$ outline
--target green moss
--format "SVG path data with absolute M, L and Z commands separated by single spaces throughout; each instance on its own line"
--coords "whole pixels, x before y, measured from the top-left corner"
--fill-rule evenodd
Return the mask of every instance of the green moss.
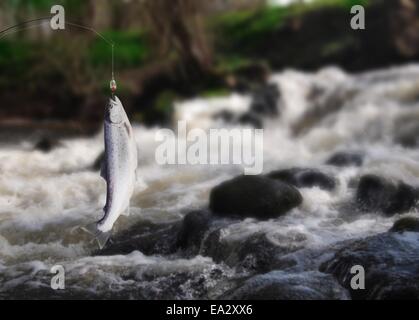
M 177 96 L 176 92 L 169 90 L 161 92 L 156 100 L 154 105 L 156 110 L 157 111 L 166 114 L 170 113 L 172 111 L 172 107 L 174 102 L 177 98 Z
M 6 41 L 2 40 L 4 41 L 0 41 L 0 68 L 2 75 L 0 78 L 0 88 L 9 88 L 14 86 L 15 84 L 20 83 L 25 80 L 28 72 L 28 66 L 30 65 L 32 56 L 31 51 L 32 48 L 27 42 L 15 40 L 13 41 Z
M 205 98 L 209 98 L 226 96 L 230 94 L 230 91 L 225 88 L 214 88 L 202 92 L 200 95 L 201 96 Z
M 250 47 L 256 42 L 281 28 L 289 18 L 299 16 L 307 13 L 313 11 L 328 7 L 341 7 L 349 10 L 354 5 L 362 5 L 367 6 L 372 0 L 318 0 L 303 4 L 295 4 L 283 7 L 267 7 L 257 10 L 245 10 L 225 13 L 215 17 L 210 22 L 210 27 L 223 39 L 221 45 L 225 47 L 240 48 Z
M 145 39 L 145 37 L 143 33 L 135 31 L 113 31 L 111 32 L 104 32 L 103 35 L 108 39 L 114 42 L 115 46 L 114 52 L 115 58 L 115 68 L 119 70 L 142 65 L 150 57 L 150 51 Z M 101 38 L 96 38 L 90 46 L 89 55 L 90 59 L 89 59 L 94 66 L 103 66 L 108 67 L 111 63 L 111 46 Z
M 233 54 L 231 55 L 219 55 L 216 60 L 216 68 L 215 66 L 216 71 L 223 73 L 229 72 L 233 72 L 238 69 L 249 65 L 255 62 L 252 60 L 244 56 L 241 56 L 237 54 Z
M 371 0 L 316 0 L 303 5 L 297 5 L 293 8 L 298 10 L 295 11 L 305 13 L 309 11 L 316 10 L 327 7 L 341 7 L 346 9 L 350 9 L 352 6 L 357 5 L 361 5 L 366 6 L 371 3 Z
M 247 45 L 267 32 L 271 32 L 280 28 L 287 14 L 287 9 L 281 8 L 268 8 L 255 11 L 250 11 L 228 12 L 217 17 L 211 22 L 211 26 L 214 28 L 216 33 L 225 37 L 225 41 L 230 41 L 234 44 L 243 44 Z
M 403 217 L 396 221 L 393 226 L 389 231 L 392 232 L 406 232 L 404 231 L 411 232 L 419 232 L 419 219 L 415 217 Z
M 348 38 L 338 41 L 336 41 L 328 43 L 321 49 L 321 55 L 325 57 L 333 55 L 343 51 L 350 47 L 352 47 L 356 45 L 356 43 L 353 38 Z

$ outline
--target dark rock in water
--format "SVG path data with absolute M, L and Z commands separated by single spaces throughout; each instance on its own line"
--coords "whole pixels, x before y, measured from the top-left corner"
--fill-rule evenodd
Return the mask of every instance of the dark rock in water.
M 251 64 L 239 67 L 231 73 L 227 74 L 224 79 L 225 83 L 229 88 L 238 93 L 247 94 L 255 88 L 266 84 L 267 81 L 271 72 L 269 66 L 264 63 L 251 63 Z
M 363 154 L 359 153 L 343 152 L 338 152 L 334 154 L 326 161 L 326 164 L 332 165 L 340 167 L 357 166 L 361 166 L 363 163 L 364 158 Z
M 419 218 L 411 217 L 405 217 L 398 220 L 394 223 L 392 227 L 389 231 L 392 232 L 419 232 Z
M 262 86 L 253 92 L 253 99 L 248 112 L 235 114 L 227 110 L 222 111 L 212 116 L 216 120 L 220 120 L 235 125 L 239 124 L 244 125 L 249 125 L 257 129 L 263 128 L 263 118 L 268 117 L 277 116 L 279 113 L 277 105 L 278 104 L 279 92 L 277 86 L 269 83 L 268 85 Z
M 127 230 L 113 236 L 104 249 L 94 253 L 94 255 L 111 255 L 128 254 L 134 251 L 140 251 L 146 255 L 161 255 L 174 253 L 177 249 L 176 244 L 180 227 L 180 223 L 173 223 L 157 225 L 155 224 L 142 222 L 133 226 Z
M 60 146 L 61 146 L 61 142 L 53 138 L 43 137 L 34 145 L 34 149 L 37 150 L 47 153 Z
M 262 129 L 263 127 L 263 123 L 261 117 L 256 114 L 252 112 L 247 112 L 239 117 L 238 121 L 240 124 L 253 126 L 254 128 L 258 129 Z
M 223 295 L 222 299 L 243 300 L 327 300 L 348 299 L 348 294 L 346 290 L 340 286 L 336 280 L 330 275 L 315 271 L 292 274 L 281 271 L 274 271 L 264 274 L 255 276 L 245 281 L 236 289 L 230 291 Z
M 183 220 L 171 223 L 155 224 L 148 222 L 141 222 L 113 236 L 104 249 L 94 253 L 94 255 L 106 255 L 127 254 L 136 251 L 140 251 L 146 255 L 164 255 L 176 253 L 184 257 L 191 257 L 202 253 L 201 248 L 205 238 L 213 230 L 218 230 L 232 223 L 234 220 L 222 218 L 215 216 L 208 210 L 197 210 L 186 214 Z
M 419 233 L 385 233 L 355 241 L 347 245 L 336 253 L 334 257 L 321 265 L 320 270 L 321 271 L 333 274 L 343 286 L 349 290 L 353 299 L 419 299 Z M 365 290 L 353 290 L 351 287 L 351 281 L 354 275 L 351 272 L 351 268 L 356 265 L 361 265 L 365 271 Z
M 272 270 L 275 260 L 274 258 L 300 249 L 304 246 L 306 238 L 302 235 L 295 234 L 287 235 L 275 240 L 275 243 L 267 237 L 265 233 L 257 233 L 237 239 L 226 239 L 223 235 L 225 230 L 233 223 L 240 223 L 240 220 L 225 218 L 215 215 L 205 209 L 191 212 L 186 215 L 181 223 L 180 229 L 177 236 L 176 248 L 181 250 L 176 252 L 187 257 L 199 255 L 211 257 L 217 264 L 222 262 L 231 267 L 251 272 L 266 272 Z
M 277 107 L 279 96 L 280 98 L 280 93 L 277 86 L 273 84 L 268 84 L 268 85 L 261 87 L 254 91 L 253 96 L 253 100 L 250 107 L 251 112 L 261 115 L 270 116 L 276 116 L 279 114 L 278 105 Z
M 220 112 L 215 114 L 213 117 L 214 120 L 221 120 L 224 122 L 228 123 L 232 123 L 235 119 L 235 115 L 233 112 L 226 110 L 224 110 Z
M 100 170 L 103 162 L 105 158 L 105 151 L 101 152 L 94 162 L 91 168 L 92 170 L 96 171 Z
M 274 256 L 278 254 L 285 254 L 293 250 L 290 248 L 277 246 L 268 239 L 265 234 L 257 234 L 250 237 L 238 248 L 237 253 L 237 257 L 240 262 L 240 266 L 248 270 L 259 272 L 266 272 L 271 270 L 271 264 Z
M 316 169 L 296 168 L 290 168 L 292 169 L 287 169 L 275 171 L 272 172 L 267 175 L 268 177 L 276 180 L 280 180 L 287 183 L 291 184 L 299 188 L 305 188 L 318 187 L 322 189 L 329 190 L 334 190 L 336 183 L 334 178 Z
M 187 249 L 196 253 L 197 254 L 204 238 L 207 232 L 212 224 L 214 219 L 212 215 L 209 211 L 194 211 L 187 214 L 183 219 L 177 239 L 177 246 L 182 249 Z
M 210 197 L 210 208 L 213 212 L 222 216 L 254 217 L 261 219 L 268 219 L 277 217 L 283 215 L 289 211 L 302 203 L 302 197 L 298 190 L 292 186 L 285 183 L 261 176 L 239 176 L 228 181 L 222 183 L 211 190 Z
M 388 215 L 406 212 L 415 207 L 418 199 L 418 190 L 402 182 L 395 183 L 375 175 L 366 175 L 361 177 L 358 186 L 356 194 L 356 201 L 358 208 L 362 211 L 378 211 Z
M 399 144 L 407 148 L 413 148 L 419 146 L 419 124 L 418 124 L 416 119 L 414 119 L 414 121 L 408 119 L 404 119 L 405 121 L 404 122 L 397 125 L 397 130 L 398 130 L 395 134 L 395 136 L 394 141 Z
M 226 240 L 222 238 L 223 228 L 212 230 L 205 239 L 202 246 L 202 255 L 211 257 L 217 264 L 223 262 L 230 267 L 234 267 L 238 270 L 243 270 L 254 273 L 267 272 L 273 270 L 277 258 L 289 253 L 296 251 L 304 247 L 306 238 L 302 236 L 291 235 L 290 237 L 284 237 L 273 242 L 263 233 L 256 233 L 246 238 L 235 240 Z
M 258 115 L 252 112 L 248 112 L 241 114 L 235 114 L 229 111 L 224 110 L 214 115 L 213 118 L 215 120 L 220 120 L 226 123 L 234 125 L 248 125 L 253 127 L 257 129 L 259 129 L 263 128 L 263 122 L 261 116 Z

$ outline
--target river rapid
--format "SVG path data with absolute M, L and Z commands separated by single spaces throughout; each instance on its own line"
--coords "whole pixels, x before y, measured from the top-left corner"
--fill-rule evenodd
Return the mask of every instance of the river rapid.
M 418 217 L 416 209 L 412 208 L 400 214 L 386 215 L 371 211 L 360 213 L 353 206 L 357 182 L 364 174 L 374 174 L 390 181 L 401 181 L 414 187 L 419 186 L 419 112 L 419 64 L 352 75 L 335 68 L 326 68 L 312 74 L 289 70 L 274 74 L 269 82 L 278 88 L 279 96 L 276 104 L 280 115 L 264 117 L 263 172 L 296 167 L 315 168 L 333 177 L 336 184 L 332 191 L 317 187 L 299 187 L 303 200 L 301 204 L 284 215 L 268 220 L 252 218 L 238 219 L 222 226 L 217 240 L 226 247 L 233 247 L 256 235 L 264 235 L 267 241 L 282 249 L 273 253 L 274 266 L 264 270 L 247 269 L 233 259 L 220 258 L 202 248 L 193 254 L 185 254 L 176 250 L 169 253 L 157 249 L 146 254 L 140 250 L 103 255 L 97 253 L 97 244 L 79 228 L 98 219 L 106 199 L 106 185 L 99 172 L 89 169 L 103 149 L 103 132 L 91 138 L 62 139 L 59 146 L 46 153 L 34 149 L 30 138 L 17 142 L 1 141 L 0 152 L 0 298 L 100 298 L 143 299 L 213 299 L 224 297 L 250 277 L 272 271 L 255 282 L 273 281 L 282 285 L 290 284 L 306 293 L 313 289 L 313 279 L 335 292 L 330 298 L 345 299 L 351 297 L 339 284 L 330 284 L 332 279 L 319 271 L 320 265 L 332 256 L 341 244 L 387 232 L 397 219 L 407 216 Z M 114 235 L 122 234 L 136 226 L 177 225 L 188 212 L 208 207 L 210 191 L 215 186 L 242 173 L 242 167 L 233 165 L 157 165 L 154 152 L 159 144 L 154 137 L 160 128 L 147 128 L 133 124 L 139 150 L 139 171 L 142 181 L 138 181 L 131 203 L 129 216 L 121 216 L 114 227 Z M 174 120 L 186 120 L 189 126 L 205 129 L 232 126 L 215 115 L 224 110 L 237 115 L 251 108 L 252 96 L 234 94 L 223 98 L 197 99 L 177 103 Z M 336 166 L 325 163 L 335 152 L 352 152 L 362 156 L 362 165 Z M 52 290 L 50 268 L 61 264 L 65 270 L 65 290 Z M 417 233 L 404 233 L 403 241 L 419 251 Z M 152 231 L 139 228 L 139 234 Z M 288 298 L 296 298 L 291 292 Z

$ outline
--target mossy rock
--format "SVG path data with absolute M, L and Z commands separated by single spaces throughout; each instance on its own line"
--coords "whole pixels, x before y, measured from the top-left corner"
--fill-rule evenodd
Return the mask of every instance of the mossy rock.
M 392 227 L 389 231 L 392 232 L 406 232 L 404 231 L 413 232 L 419 232 L 419 218 L 411 217 L 403 217 L 395 222 Z

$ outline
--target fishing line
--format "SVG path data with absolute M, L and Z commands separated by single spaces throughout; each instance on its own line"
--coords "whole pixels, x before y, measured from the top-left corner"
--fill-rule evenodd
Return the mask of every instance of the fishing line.
M 5 31 L 1 37 L 0 35 L 0 40 L 4 38 L 9 35 L 17 33 L 21 31 L 33 29 L 33 28 L 38 27 L 44 25 L 46 21 L 44 21 L 38 24 L 31 25 L 24 27 L 18 28 L 20 29 L 9 29 L 6 33 Z
M 106 37 L 95 29 L 91 27 L 82 25 L 77 23 L 69 22 L 65 22 L 65 25 L 78 28 L 92 32 L 108 44 L 111 48 L 111 77 L 110 88 L 112 92 L 112 97 L 117 88 L 114 69 L 115 67 L 115 62 L 114 51 L 115 43 L 111 40 Z M 43 25 L 46 22 L 51 20 L 51 17 L 44 17 L 25 21 L 15 25 L 9 27 L 0 31 L 0 40 L 8 35 L 16 33 L 20 31 L 26 30 Z

